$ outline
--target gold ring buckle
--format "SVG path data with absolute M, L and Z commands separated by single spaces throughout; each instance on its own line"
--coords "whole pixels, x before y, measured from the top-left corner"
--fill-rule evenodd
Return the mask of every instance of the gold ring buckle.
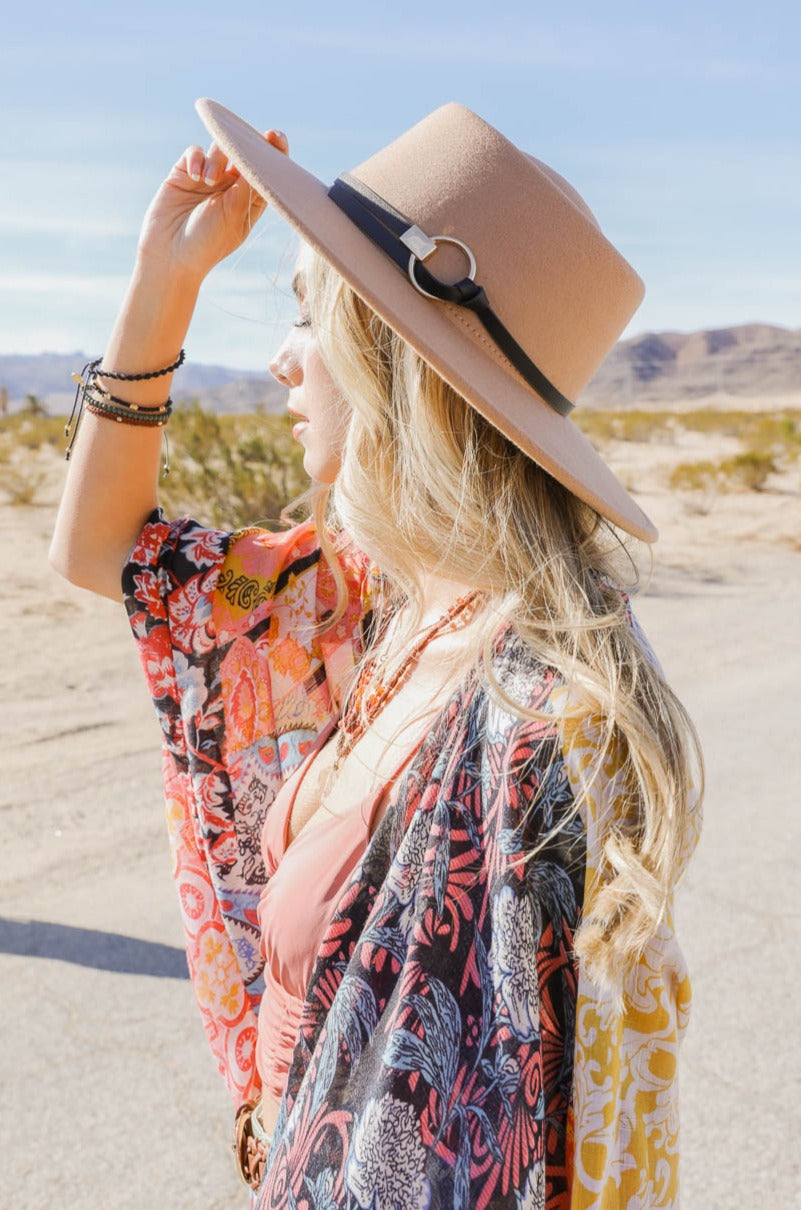
M 242 1182 L 255 1192 L 260 1186 L 267 1157 L 267 1151 L 263 1143 L 254 1136 L 252 1118 L 258 1102 L 245 1102 L 237 1110 L 233 1129 L 232 1148 L 238 1173 Z

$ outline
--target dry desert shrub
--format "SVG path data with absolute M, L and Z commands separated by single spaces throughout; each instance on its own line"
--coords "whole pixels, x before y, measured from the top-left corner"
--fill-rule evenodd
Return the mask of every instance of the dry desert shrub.
M 739 437 L 751 449 L 771 451 L 780 458 L 795 460 L 801 452 L 801 409 L 784 408 L 773 411 L 699 409 L 680 414 L 679 419 L 682 427 L 698 432 Z
M 801 453 L 801 412 L 797 409 L 781 409 L 774 412 L 728 412 L 721 415 L 727 432 L 733 424 L 744 447 L 741 452 L 723 459 L 681 463 L 674 467 L 669 479 L 669 486 L 680 490 L 728 492 L 742 490 L 764 491 L 770 476 L 786 471 L 798 460 Z M 717 413 L 687 413 L 687 426 L 699 431 L 714 432 L 711 421 Z
M 777 473 L 778 469 L 771 454 L 766 451 L 752 448 L 721 461 L 719 467 L 724 482 L 728 488 L 754 490 L 763 490 L 769 475 Z
M 577 410 L 573 417 L 576 423 L 590 439 L 601 441 L 649 442 L 671 440 L 681 429 L 712 436 L 726 436 L 739 438 L 754 448 L 770 449 L 795 458 L 801 453 L 801 409 L 787 408 L 767 412 L 739 409 L 698 408 L 688 411 L 628 409 L 607 410 L 593 409 Z
M 587 409 L 582 412 L 577 409 L 573 417 L 576 423 L 590 439 L 602 442 L 611 440 L 643 443 L 670 440 L 680 418 L 670 411 L 649 411 L 636 409 L 616 410 L 603 410 Z
M 288 417 L 258 413 L 247 415 L 218 415 L 205 411 L 196 401 L 193 405 L 177 407 L 169 423 L 170 474 L 161 478 L 159 492 L 161 504 L 172 514 L 193 513 L 214 526 L 229 529 L 254 524 L 278 524 L 279 511 L 288 501 L 308 487 L 309 481 L 302 465 L 303 449 L 292 439 Z
M 770 451 L 781 462 L 789 464 L 795 462 L 801 455 L 801 411 L 788 409 L 781 412 L 754 415 L 750 436 L 752 448 L 764 451 Z
M 765 412 L 743 409 L 698 408 L 694 410 L 588 410 L 576 414 L 576 422 L 587 436 L 601 445 L 607 441 L 654 442 L 675 442 L 683 431 L 701 434 L 713 443 L 716 437 L 737 437 L 743 448 L 732 456 L 681 462 L 674 466 L 668 477 L 668 484 L 671 489 L 704 494 L 699 510 L 708 511 L 717 493 L 747 490 L 766 490 L 770 476 L 784 472 L 801 457 L 801 409 L 786 408 Z M 630 491 L 637 486 L 627 482 Z
M 281 507 L 308 487 L 309 481 L 302 465 L 303 449 L 293 440 L 288 415 L 275 416 L 260 412 L 244 415 L 216 415 L 195 404 L 176 407 L 166 432 L 169 443 L 170 473 L 160 478 L 159 499 L 169 515 L 189 513 L 212 525 L 228 529 L 259 523 L 276 525 Z M 11 504 L 32 504 L 47 475 L 27 461 L 31 452 L 51 448 L 64 455 L 66 417 L 44 415 L 40 409 L 26 409 L 0 419 L 0 486 Z
M 742 410 L 707 408 L 700 408 L 679 413 L 677 419 L 681 427 L 686 430 L 712 436 L 742 437 L 747 434 L 749 422 L 752 418 L 752 413 Z
M 28 506 L 37 503 L 36 497 L 46 481 L 47 477 L 46 473 L 29 465 L 21 464 L 5 464 L 0 471 L 0 488 L 6 494 L 8 503 L 15 507 Z
M 66 418 L 47 414 L 39 410 L 31 410 L 24 408 L 16 413 L 0 418 L 0 447 L 4 452 L 6 461 L 11 450 L 22 448 L 29 450 L 38 450 L 45 446 L 56 448 L 65 446 L 64 430 Z
M 17 412 L 0 418 L 0 488 L 9 504 L 16 507 L 37 504 L 37 496 L 48 479 L 40 461 L 32 461 L 31 457 L 46 447 L 53 448 L 64 443 L 64 419 L 48 415 L 36 395 L 28 395 L 26 406 Z
M 718 461 L 704 460 L 680 463 L 675 466 L 669 476 L 669 486 L 675 490 L 727 492 L 741 490 L 763 490 L 769 476 L 779 470 L 771 454 L 763 450 L 749 449 L 738 454 Z
M 717 487 L 719 478 L 719 469 L 717 464 L 709 460 L 702 460 L 693 462 L 683 462 L 676 465 L 671 472 L 668 483 L 670 488 L 678 490 L 697 491 L 712 491 Z

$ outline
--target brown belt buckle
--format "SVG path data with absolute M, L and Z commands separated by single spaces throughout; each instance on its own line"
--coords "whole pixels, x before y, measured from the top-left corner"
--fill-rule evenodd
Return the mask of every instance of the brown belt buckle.
M 238 1172 L 241 1180 L 255 1192 L 260 1187 L 267 1156 L 264 1144 L 253 1135 L 252 1124 L 252 1114 L 257 1102 L 244 1102 L 237 1111 L 234 1124 L 232 1146 Z

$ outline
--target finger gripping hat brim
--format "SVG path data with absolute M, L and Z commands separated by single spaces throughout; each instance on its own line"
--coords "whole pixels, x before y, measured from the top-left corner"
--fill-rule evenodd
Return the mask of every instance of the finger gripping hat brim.
M 465 106 L 449 102 L 346 175 L 348 179 L 383 200 L 428 236 L 449 236 L 468 245 L 476 261 L 475 279 L 483 288 L 499 322 L 563 396 L 574 401 L 613 346 L 642 299 L 645 287 L 633 269 L 604 236 L 580 196 L 553 170 L 520 150 Z M 513 365 L 471 310 L 424 296 L 401 269 L 329 196 L 328 186 L 269 143 L 258 130 L 215 101 L 203 97 L 195 107 L 214 140 L 240 173 L 459 394 L 560 482 L 613 523 L 646 542 L 656 541 L 657 529 L 573 421 L 550 406 Z M 465 256 L 456 245 L 442 243 L 425 264 L 439 280 L 455 283 L 466 273 Z

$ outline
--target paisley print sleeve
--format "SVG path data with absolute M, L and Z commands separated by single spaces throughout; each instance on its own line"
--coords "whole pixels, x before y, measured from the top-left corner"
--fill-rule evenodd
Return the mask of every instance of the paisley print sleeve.
M 179 898 L 190 975 L 215 1060 L 235 1096 L 250 1083 L 253 1013 L 247 982 L 249 963 L 236 930 L 226 928 L 212 870 L 227 829 L 219 826 L 215 834 L 201 820 L 201 809 L 224 814 L 228 774 L 211 753 L 221 718 L 214 667 L 217 660 L 212 623 L 213 594 L 230 538 L 227 533 L 206 528 L 188 516 L 168 522 L 158 508 L 148 518 L 122 572 L 124 601 L 147 683 L 162 731 L 162 774 L 174 878 Z
M 369 596 L 365 593 L 366 565 L 342 543 L 349 598 L 345 617 L 334 633 L 319 637 L 314 628 L 335 599 L 333 572 L 320 558 L 320 546 L 311 520 L 279 533 L 253 527 L 231 533 L 206 527 L 188 516 L 169 522 L 158 508 L 148 518 L 122 572 L 124 601 L 163 735 L 163 778 L 174 873 L 180 902 L 190 974 L 212 1051 L 235 1101 L 247 1100 L 259 1086 L 255 1060 L 256 1019 L 263 987 L 257 906 L 266 877 L 260 854 L 261 827 L 277 789 L 328 720 L 341 683 L 354 666 Z
M 210 629 L 213 589 L 231 534 L 205 527 L 189 516 L 168 522 L 159 507 L 148 517 L 123 569 L 122 586 L 125 607 L 138 645 L 144 673 L 154 702 L 165 704 L 158 711 L 167 736 L 171 726 L 169 703 L 180 705 L 182 687 L 177 680 L 186 671 L 185 664 L 176 668 L 172 648 L 176 648 L 187 656 L 210 650 L 214 642 Z

